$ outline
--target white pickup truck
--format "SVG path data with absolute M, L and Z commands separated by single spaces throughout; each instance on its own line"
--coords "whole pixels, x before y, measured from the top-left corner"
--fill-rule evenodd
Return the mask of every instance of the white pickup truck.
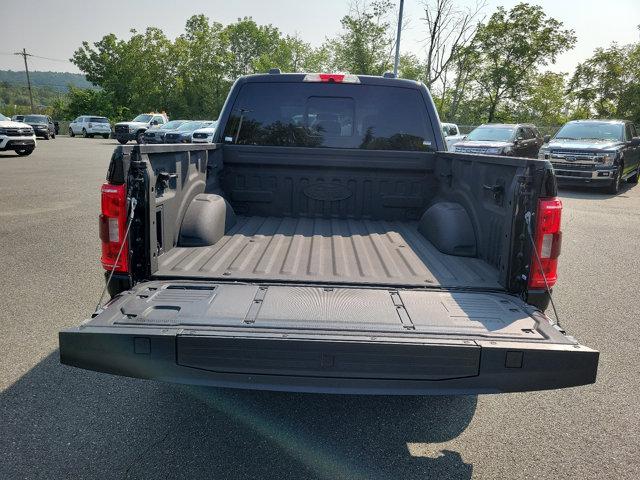
M 146 130 L 154 126 L 163 125 L 168 122 L 168 117 L 162 113 L 149 113 L 136 116 L 132 121 L 116 123 L 114 127 L 114 136 L 121 144 L 125 144 L 131 140 L 135 140 L 139 144 L 143 143 L 144 134 Z
M 463 140 L 464 140 L 465 136 L 460 133 L 458 125 L 451 123 L 442 123 L 442 130 L 445 141 L 447 146 L 447 150 L 452 150 L 453 145 Z

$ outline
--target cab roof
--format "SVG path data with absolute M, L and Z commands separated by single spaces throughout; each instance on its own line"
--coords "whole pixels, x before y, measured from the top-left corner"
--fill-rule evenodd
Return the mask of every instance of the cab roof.
M 269 74 L 256 74 L 239 77 L 238 82 L 247 83 L 302 83 L 307 75 L 314 75 L 314 73 L 271 73 Z M 362 75 L 354 75 L 358 77 L 360 85 L 398 86 L 418 89 L 422 86 L 422 82 L 414 80 L 384 77 L 380 76 Z

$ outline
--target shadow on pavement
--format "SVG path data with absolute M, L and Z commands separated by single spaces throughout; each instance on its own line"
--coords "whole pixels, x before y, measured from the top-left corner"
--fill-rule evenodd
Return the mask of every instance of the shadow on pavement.
M 562 197 L 578 199 L 607 199 L 617 197 L 625 197 L 626 192 L 635 185 L 627 182 L 621 182 L 619 193 L 614 195 L 606 192 L 604 188 L 596 186 L 571 186 L 563 185 L 559 186 L 559 196 Z
M 458 437 L 470 423 L 476 408 L 477 398 L 472 396 L 444 397 L 398 397 L 338 396 L 245 391 L 171 385 L 129 379 L 80 370 L 60 365 L 56 350 L 0 395 L 0 478 L 140 478 L 159 479 L 186 478 L 279 479 L 346 478 L 414 479 L 433 478 L 466 479 L 471 477 L 472 465 L 465 463 L 459 453 L 434 446 L 435 455 L 413 457 L 407 443 L 439 443 Z

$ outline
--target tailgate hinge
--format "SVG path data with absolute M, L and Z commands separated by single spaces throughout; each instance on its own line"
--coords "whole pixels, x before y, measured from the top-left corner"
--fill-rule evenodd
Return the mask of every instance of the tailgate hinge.
M 264 286 L 259 286 L 255 294 L 253 301 L 244 319 L 244 323 L 250 324 L 254 323 L 257 317 L 268 289 L 268 287 Z
M 397 313 L 404 329 L 411 330 L 415 330 L 415 326 L 414 326 L 398 291 L 391 291 L 389 292 Z

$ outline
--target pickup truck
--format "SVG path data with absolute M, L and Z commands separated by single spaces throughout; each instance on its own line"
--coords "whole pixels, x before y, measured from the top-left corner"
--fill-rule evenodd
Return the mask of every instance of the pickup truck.
M 541 311 L 556 280 L 562 203 L 556 196 L 556 181 L 549 161 L 447 152 L 433 101 L 424 84 L 400 79 L 353 75 L 280 73 L 240 77 L 229 92 L 212 144 L 139 145 L 115 148 L 102 193 L 100 224 L 102 258 L 112 298 L 80 326 L 59 332 L 60 357 L 63 364 L 118 375 L 200 385 L 305 392 L 376 394 L 456 394 L 508 392 L 560 388 L 594 383 L 599 353 L 579 343 Z
M 464 140 L 466 136 L 461 134 L 459 128 L 457 124 L 449 123 L 442 123 L 442 129 L 443 135 L 445 139 L 447 150 L 451 151 L 453 146 L 457 143 Z
M 540 159 L 550 159 L 560 185 L 584 185 L 604 187 L 608 193 L 617 194 L 623 180 L 637 185 L 640 175 L 640 138 L 633 123 L 625 120 L 576 120 L 566 123 L 553 138 L 546 136 L 539 154 Z
M 147 114 L 141 114 L 137 116 L 130 122 L 119 122 L 114 125 L 114 129 L 113 136 L 119 143 L 124 144 L 128 143 L 130 140 L 134 140 L 139 144 L 143 143 L 144 135 L 147 129 L 163 125 L 169 121 L 167 116 L 163 113 L 149 113 Z

